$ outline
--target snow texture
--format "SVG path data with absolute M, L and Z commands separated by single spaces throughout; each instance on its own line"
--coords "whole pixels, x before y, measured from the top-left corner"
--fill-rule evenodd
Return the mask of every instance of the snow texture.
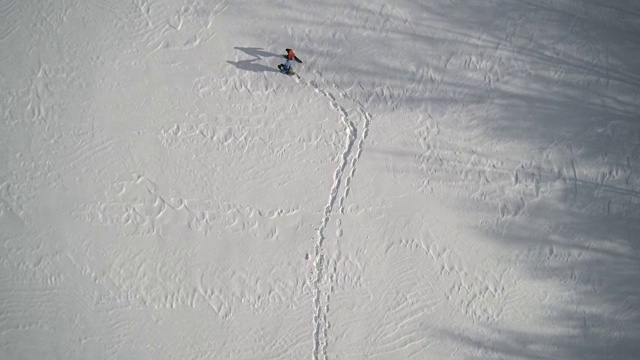
M 0 1 L 0 359 L 638 359 L 640 351 L 640 3 L 634 0 L 338 1 L 70 0 Z M 283 76 L 277 69 L 286 48 L 292 48 L 305 62 L 292 64 L 298 76 Z

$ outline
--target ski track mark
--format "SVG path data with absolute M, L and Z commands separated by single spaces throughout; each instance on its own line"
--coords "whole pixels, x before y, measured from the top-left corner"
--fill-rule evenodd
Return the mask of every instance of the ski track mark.
M 362 153 L 372 117 L 360 102 L 351 97 L 343 91 L 335 89 L 341 98 L 355 105 L 357 112 L 363 119 L 360 131 L 357 126 L 351 119 L 347 110 L 340 104 L 332 91 L 324 89 L 314 81 L 309 81 L 297 74 L 295 80 L 309 86 L 317 93 L 328 99 L 330 107 L 338 113 L 345 128 L 346 139 L 343 151 L 339 156 L 339 164 L 334 173 L 334 179 L 317 233 L 317 237 L 314 247 L 314 258 L 312 282 L 314 311 L 313 316 L 313 359 L 327 359 L 328 337 L 329 323 L 328 319 L 330 296 L 333 291 L 337 272 L 337 259 L 333 256 L 328 258 L 324 244 L 326 239 L 325 231 L 333 213 L 334 207 L 337 203 L 340 215 L 344 213 L 344 202 L 349 193 L 350 184 L 355 174 L 357 162 Z M 342 233 L 340 229 L 335 236 L 340 237 Z M 341 220 L 337 220 L 338 226 Z
M 14 14 L 16 12 L 16 8 L 17 0 L 10 0 L 0 4 L 0 18 L 4 19 L 0 25 L 0 43 L 10 37 L 12 33 L 16 30 L 18 19 Z
M 80 163 L 84 163 L 93 158 L 102 154 L 109 153 L 113 148 L 113 140 L 109 139 L 97 141 L 95 142 L 91 141 L 79 147 L 68 160 L 68 166 L 73 167 Z

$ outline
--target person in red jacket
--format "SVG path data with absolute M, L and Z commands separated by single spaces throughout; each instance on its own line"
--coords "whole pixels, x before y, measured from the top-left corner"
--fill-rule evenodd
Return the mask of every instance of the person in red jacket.
M 288 49 L 285 49 L 287 53 L 285 56 L 286 58 L 290 60 L 294 60 L 298 62 L 298 63 L 302 63 L 302 62 L 295 54 L 292 49 L 286 48 Z

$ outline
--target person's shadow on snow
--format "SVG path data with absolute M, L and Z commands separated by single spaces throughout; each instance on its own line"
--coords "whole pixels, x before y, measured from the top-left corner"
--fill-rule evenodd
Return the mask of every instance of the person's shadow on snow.
M 235 49 L 242 51 L 247 54 L 254 57 L 254 59 L 235 61 L 227 61 L 227 63 L 235 66 L 240 69 L 248 71 L 257 72 L 280 72 L 276 69 L 256 62 L 260 60 L 267 57 L 280 57 L 281 55 L 265 51 L 260 48 L 251 47 L 247 48 L 239 47 L 235 47 Z
M 265 65 L 254 63 L 260 59 L 249 59 L 251 60 L 231 61 L 227 61 L 228 63 L 233 65 L 240 69 L 253 72 L 278 72 L 278 70 L 274 68 Z
M 266 51 L 261 48 L 253 47 L 235 47 L 233 48 L 244 52 L 245 53 L 258 59 L 270 57 L 282 57 L 282 55 L 277 54 Z

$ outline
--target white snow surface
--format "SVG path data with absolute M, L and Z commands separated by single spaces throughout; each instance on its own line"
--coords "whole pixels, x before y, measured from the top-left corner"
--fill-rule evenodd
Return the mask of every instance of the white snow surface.
M 640 355 L 640 5 L 636 0 L 411 0 L 293 1 L 142 0 L 0 0 L 0 359 L 637 359 Z M 298 77 L 277 73 L 285 48 L 293 48 L 303 64 L 292 62 Z

